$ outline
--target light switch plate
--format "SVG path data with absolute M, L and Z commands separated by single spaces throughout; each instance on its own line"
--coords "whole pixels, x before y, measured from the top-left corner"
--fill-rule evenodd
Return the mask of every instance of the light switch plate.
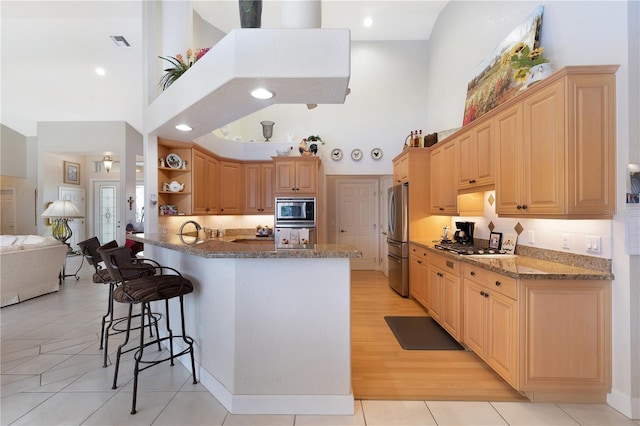
M 586 236 L 586 251 L 589 253 L 598 254 L 602 253 L 602 240 L 600 236 Z

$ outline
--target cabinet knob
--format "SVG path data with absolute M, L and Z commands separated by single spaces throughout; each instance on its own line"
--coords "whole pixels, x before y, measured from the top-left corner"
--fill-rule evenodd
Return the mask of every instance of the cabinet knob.
M 522 207 L 525 211 L 528 207 L 527 205 L 523 205 Z
M 421 260 L 417 260 L 417 261 L 418 264 L 422 264 L 422 261 Z
M 444 208 L 443 207 L 439 207 L 439 208 L 440 211 L 444 211 Z
M 496 280 L 495 285 L 499 287 L 500 285 L 501 287 L 501 282 L 499 281 L 497 281 Z
M 443 277 L 443 274 L 439 272 L 437 274 L 438 277 Z
M 522 208 L 522 206 L 521 205 L 517 205 L 516 209 L 517 208 L 519 210 L 523 209 Z
M 475 276 L 475 272 L 471 271 L 470 274 L 471 276 Z
M 484 297 L 487 298 L 489 297 L 489 294 L 488 293 L 484 293 Z
M 346 233 L 346 231 L 344 230 L 340 230 L 341 233 Z
M 484 291 L 480 291 L 480 295 L 483 296 L 485 296 L 485 292 Z

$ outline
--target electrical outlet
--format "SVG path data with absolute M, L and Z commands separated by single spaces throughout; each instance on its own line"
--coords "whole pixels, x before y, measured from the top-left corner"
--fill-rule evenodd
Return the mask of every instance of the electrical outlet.
M 562 233 L 562 248 L 566 250 L 570 250 L 570 234 L 568 233 Z
M 531 244 L 535 244 L 535 237 L 534 232 L 533 230 L 529 230 L 528 233 L 528 243 Z

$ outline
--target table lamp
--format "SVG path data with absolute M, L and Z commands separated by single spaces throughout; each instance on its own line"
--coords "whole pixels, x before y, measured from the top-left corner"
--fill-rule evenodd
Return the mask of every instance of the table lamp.
M 72 236 L 72 231 L 68 224 L 68 221 L 74 218 L 80 218 L 84 217 L 71 200 L 56 200 L 40 215 L 53 221 L 52 234 L 54 238 L 66 244 L 67 240 Z

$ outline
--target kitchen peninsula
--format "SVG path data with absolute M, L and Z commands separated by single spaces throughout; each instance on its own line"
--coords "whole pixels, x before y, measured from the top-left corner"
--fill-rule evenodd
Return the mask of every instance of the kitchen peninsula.
M 200 240 L 195 237 L 163 234 L 134 234 L 131 238 L 145 244 L 145 256 L 177 270 L 194 282 L 194 292 L 185 297 L 185 317 L 188 334 L 196 340 L 196 377 L 232 414 L 354 414 L 354 401 L 351 384 L 350 313 L 350 258 L 362 257 L 354 247 L 335 245 L 316 245 L 311 248 L 291 249 L 278 249 L 273 245 L 248 241 L 234 242 L 228 238 Z M 179 312 L 172 313 L 171 319 L 180 319 Z M 177 322 L 172 328 L 179 329 Z

